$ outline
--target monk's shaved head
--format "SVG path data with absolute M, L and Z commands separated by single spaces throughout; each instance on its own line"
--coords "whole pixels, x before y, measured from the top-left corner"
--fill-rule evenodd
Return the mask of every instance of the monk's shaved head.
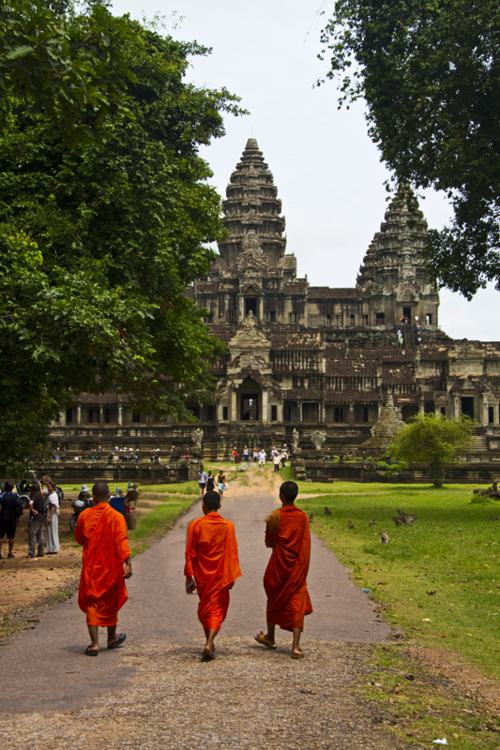
M 203 497 L 203 503 L 209 511 L 214 511 L 219 509 L 221 504 L 220 495 L 215 491 L 207 491 Z
M 294 502 L 297 496 L 298 492 L 298 486 L 295 482 L 291 481 L 286 481 L 281 485 L 279 494 L 282 501 L 287 504 L 290 504 Z
M 108 500 L 110 496 L 109 485 L 104 481 L 97 481 L 92 488 L 92 494 L 95 500 L 100 502 Z

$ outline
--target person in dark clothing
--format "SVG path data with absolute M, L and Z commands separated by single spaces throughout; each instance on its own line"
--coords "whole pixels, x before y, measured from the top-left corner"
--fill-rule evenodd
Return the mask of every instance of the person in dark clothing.
M 209 470 L 206 483 L 206 491 L 213 491 L 215 488 L 215 479 L 211 470 L 210 472 Z
M 120 513 L 125 517 L 125 498 L 121 489 L 121 488 L 117 487 L 113 496 L 109 500 L 109 505 L 115 510 Z
M 46 533 L 47 503 L 41 491 L 41 487 L 38 482 L 34 482 L 30 487 L 29 501 L 30 517 L 28 527 L 28 534 L 29 546 L 28 555 L 32 560 L 35 556 L 35 550 L 38 557 L 45 556 L 46 538 Z
M 4 491 L 0 496 L 0 558 L 2 558 L 2 546 L 4 537 L 7 537 L 8 543 L 8 558 L 14 558 L 13 550 L 16 531 L 18 520 L 23 511 L 19 501 L 19 495 L 14 490 L 14 482 L 7 480 L 4 485 Z

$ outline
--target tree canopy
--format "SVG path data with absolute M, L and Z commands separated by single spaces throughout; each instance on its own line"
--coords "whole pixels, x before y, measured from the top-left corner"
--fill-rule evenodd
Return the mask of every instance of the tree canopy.
M 197 147 L 223 134 L 223 112 L 239 112 L 235 98 L 226 92 L 195 87 L 184 80 L 190 54 L 204 54 L 203 48 L 165 37 L 126 16 L 114 17 L 102 2 L 91 2 L 82 14 L 62 2 L 12 0 L 3 6 L 0 23 L 15 30 L 17 44 L 0 48 L 3 95 L 0 124 L 0 357 L 0 461 L 5 471 L 27 462 L 45 439 L 48 424 L 77 392 L 114 390 L 130 394 L 136 404 L 154 411 L 183 413 L 186 399 L 196 393 L 200 398 L 213 384 L 208 373 L 211 359 L 220 349 L 186 294 L 187 285 L 207 270 L 213 254 L 208 245 L 222 236 L 220 198 L 206 180 L 211 174 Z M 47 42 L 55 25 L 62 30 L 67 57 L 62 61 L 59 46 L 33 74 L 36 57 L 45 54 L 33 43 L 20 50 L 24 28 Z
M 471 298 L 478 288 L 493 280 L 500 289 L 499 219 L 500 168 L 499 163 L 499 85 L 500 7 L 492 0 L 336 0 L 332 16 L 322 33 L 323 48 L 320 58 L 329 60 L 328 78 L 338 78 L 340 82 L 339 106 L 364 97 L 367 107 L 368 133 L 379 149 L 382 159 L 400 182 L 409 182 L 418 189 L 431 187 L 446 192 L 454 211 L 453 223 L 441 231 L 429 230 L 428 252 L 430 267 L 438 282 Z
M 474 423 L 469 418 L 457 419 L 449 419 L 440 415 L 427 414 L 416 417 L 398 432 L 388 452 L 393 459 L 410 463 L 421 463 L 427 466 L 432 480 L 435 486 L 442 486 L 445 470 L 448 465 L 453 464 L 469 445 Z

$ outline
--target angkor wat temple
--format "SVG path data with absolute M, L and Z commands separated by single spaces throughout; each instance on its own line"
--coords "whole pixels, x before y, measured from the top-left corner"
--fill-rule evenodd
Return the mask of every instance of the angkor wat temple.
M 383 222 L 364 255 L 354 287 L 311 286 L 305 277 L 298 277 L 295 255 L 286 252 L 285 223 L 272 175 L 255 140 L 249 139 L 228 185 L 223 210 L 228 233 L 208 274 L 187 291 L 205 311 L 205 321 L 213 333 L 226 342 L 228 354 L 212 364 L 218 387 L 213 405 L 190 404 L 200 423 L 194 438 L 193 426 L 162 422 L 130 411 L 124 399 L 110 394 L 81 396 L 53 428 L 53 442 L 63 442 L 69 451 L 85 452 L 87 446 L 120 444 L 149 449 L 157 448 L 167 456 L 172 444 L 199 449 L 207 458 L 226 457 L 232 445 L 265 446 L 288 443 L 305 452 L 342 455 L 378 452 L 377 437 L 391 431 L 383 426 L 427 411 L 451 416 L 470 415 L 478 424 L 469 461 L 485 462 L 500 461 L 500 343 L 450 339 L 438 326 L 439 295 L 427 270 L 424 255 L 426 223 L 412 192 L 402 188 L 387 208 Z M 334 251 L 325 261 L 325 281 L 334 276 Z

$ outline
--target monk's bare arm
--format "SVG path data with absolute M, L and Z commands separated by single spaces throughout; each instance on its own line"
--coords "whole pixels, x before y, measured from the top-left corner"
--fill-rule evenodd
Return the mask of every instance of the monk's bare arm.
M 125 520 L 121 515 L 119 521 L 119 527 L 118 540 L 120 547 L 121 559 L 122 557 L 124 568 L 124 578 L 128 579 L 132 576 L 133 570 L 132 572 L 131 552 L 128 541 L 128 532 Z
M 280 515 L 278 510 L 276 510 L 267 517 L 266 522 L 265 539 L 265 543 L 266 547 L 270 548 L 274 548 L 276 541 L 276 537 L 279 525 Z
M 191 522 L 188 527 L 187 532 L 184 575 L 185 575 L 185 585 L 186 593 L 191 594 L 196 590 L 196 583 L 194 579 L 193 570 L 192 559 L 194 539 L 194 530 L 195 526 L 194 522 Z

